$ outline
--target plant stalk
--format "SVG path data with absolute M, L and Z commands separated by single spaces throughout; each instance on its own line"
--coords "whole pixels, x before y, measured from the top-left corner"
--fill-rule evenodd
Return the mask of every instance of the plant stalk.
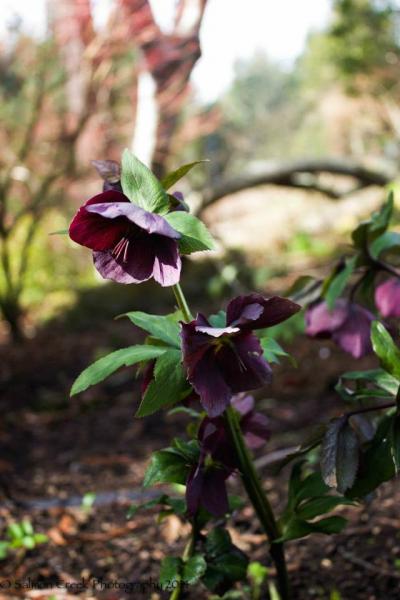
M 184 319 L 187 323 L 193 320 L 193 318 L 187 302 L 181 287 L 179 283 L 172 287 L 177 303 L 178 307 L 181 311 Z
M 289 600 L 289 584 L 285 558 L 284 553 L 283 544 L 275 542 L 281 535 L 280 530 L 275 518 L 270 504 L 266 496 L 252 459 L 244 440 L 240 427 L 238 417 L 235 410 L 230 405 L 224 413 L 227 425 L 236 451 L 239 464 L 241 477 L 245 488 L 251 502 L 270 543 L 270 552 L 277 571 L 277 578 L 278 588 L 281 600 Z
M 193 554 L 195 546 L 197 534 L 197 529 L 195 524 L 193 522 L 191 535 L 185 547 L 181 558 L 184 563 L 189 560 Z M 182 591 L 182 581 L 177 581 L 177 587 L 173 591 L 170 596 L 169 600 L 180 600 Z

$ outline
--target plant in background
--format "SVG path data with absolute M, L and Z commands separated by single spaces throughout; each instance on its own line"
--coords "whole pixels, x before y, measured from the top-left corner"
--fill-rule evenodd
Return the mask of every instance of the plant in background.
M 175 582 L 171 600 L 180 598 L 187 586 L 201 582 L 213 595 L 231 597 L 238 581 L 256 599 L 267 575 L 261 564 L 257 569 L 233 542 L 225 525 L 243 501 L 229 493 L 229 478 L 239 476 L 269 542 L 270 555 L 276 568 L 277 589 L 268 581 L 270 598 L 291 598 L 284 553 L 284 543 L 316 532 L 328 534 L 340 532 L 347 522 L 343 516 L 328 514 L 338 507 L 353 504 L 395 474 L 400 460 L 397 402 L 400 373 L 400 352 L 385 327 L 374 317 L 373 299 L 384 316 L 396 316 L 397 305 L 391 301 L 398 288 L 397 271 L 386 256 L 400 248 L 400 235 L 386 232 L 393 209 L 392 196 L 379 213 L 353 231 L 353 253 L 343 259 L 324 283 L 304 276 L 293 288 L 290 299 L 277 296 L 266 298 L 256 292 L 230 300 L 226 310 L 206 318 L 200 313 L 194 319 L 179 284 L 181 255 L 213 248 L 213 240 L 205 226 L 182 205 L 182 197 L 167 191 L 197 163 L 187 164 L 160 181 L 126 149 L 119 174 L 119 168 L 108 169 L 106 162 L 97 165 L 108 187 L 80 208 L 69 229 L 72 238 L 93 250 L 95 266 L 103 276 L 124 283 L 139 283 L 153 276 L 162 286 L 172 286 L 178 309 L 172 314 L 159 316 L 133 310 L 124 316 L 148 334 L 145 343 L 113 351 L 84 370 L 71 387 L 74 395 L 101 381 L 123 366 L 139 365 L 143 377 L 142 396 L 136 417 L 144 417 L 162 409 L 184 413 L 190 420 L 185 434 L 172 440 L 171 445 L 153 453 L 142 485 L 171 484 L 175 494 L 164 492 L 143 505 L 131 507 L 130 516 L 140 509 L 159 507 L 161 517 L 173 513 L 191 523 L 191 533 L 182 556 L 167 556 L 161 564 L 160 583 L 167 589 Z M 268 333 L 268 327 L 284 322 L 301 309 L 299 301 L 309 305 L 306 311 L 307 332 L 311 337 L 326 336 L 357 357 L 374 350 L 382 367 L 371 371 L 344 374 L 338 384 L 338 393 L 352 404 L 350 412 L 339 416 L 281 462 L 280 468 L 295 460 L 290 478 L 286 505 L 280 516 L 275 515 L 254 465 L 252 449 L 261 447 L 270 436 L 267 417 L 256 411 L 254 398 L 247 393 L 271 383 L 272 364 L 287 354 Z M 307 459 L 307 454 L 321 446 L 321 469 Z M 185 497 L 177 494 L 176 484 L 185 486 Z M 373 399 L 381 399 L 380 404 L 370 404 Z
M 6 539 L 0 541 L 0 560 L 5 559 L 10 551 L 16 551 L 23 556 L 28 551 L 33 549 L 40 544 L 46 543 L 49 540 L 45 534 L 35 533 L 31 521 L 25 520 L 18 523 L 10 523 L 6 532 Z

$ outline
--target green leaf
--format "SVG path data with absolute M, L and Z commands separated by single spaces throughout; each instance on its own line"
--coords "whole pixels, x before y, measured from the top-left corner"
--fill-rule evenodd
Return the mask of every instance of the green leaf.
M 150 333 L 154 337 L 173 347 L 180 348 L 180 326 L 177 320 L 177 315 L 175 314 L 162 316 L 154 315 L 139 311 L 132 311 L 120 316 L 127 316 L 133 324 Z
M 69 234 L 69 230 L 67 229 L 62 229 L 64 230 L 60 230 L 54 231 L 49 233 L 49 235 L 67 235 Z
M 399 381 L 400 381 L 400 351 L 395 344 L 391 336 L 384 326 L 378 321 L 373 321 L 371 328 L 371 339 L 374 352 L 378 356 L 381 365 L 385 370 Z
M 280 345 L 274 338 L 266 337 L 260 338 L 260 341 L 264 355 L 267 361 L 271 363 L 280 363 L 279 357 L 286 357 L 291 358 L 290 356 Z
M 220 310 L 219 312 L 210 316 L 208 320 L 212 326 L 212 327 L 219 328 L 224 328 L 226 325 L 226 313 L 224 310 Z
M 386 415 L 381 420 L 373 439 L 367 447 L 361 458 L 359 471 L 355 483 L 346 493 L 346 497 L 353 499 L 363 498 L 374 490 L 382 483 L 394 477 L 395 475 L 395 467 L 393 459 L 392 442 L 391 438 L 392 416 Z
M 288 523 L 284 528 L 283 534 L 279 539 L 275 540 L 276 543 L 302 538 L 314 533 L 323 533 L 328 534 L 339 533 L 345 526 L 347 522 L 345 518 L 337 516 L 333 516 L 314 522 L 308 522 L 299 518 L 294 518 L 288 522 Z
M 205 559 L 203 555 L 199 554 L 195 554 L 184 564 L 182 576 L 182 580 L 186 583 L 192 585 L 198 582 L 207 569 L 207 564 Z
M 35 548 L 35 541 L 33 537 L 31 536 L 24 536 L 21 541 L 22 541 L 22 545 L 26 548 L 30 550 L 34 548 Z
M 199 161 L 195 161 L 184 165 L 172 172 L 167 174 L 161 181 L 161 184 L 166 191 L 170 188 L 178 181 L 188 173 L 191 169 L 197 165 L 210 161 L 206 160 L 201 160 Z
M 74 382 L 70 392 L 71 396 L 79 393 L 85 390 L 89 387 L 102 381 L 123 366 L 131 366 L 140 362 L 150 360 L 160 356 L 168 349 L 161 347 L 146 345 L 137 345 L 121 349 L 113 352 L 103 357 L 85 369 Z
M 143 417 L 152 414 L 160 409 L 173 405 L 187 396 L 190 390 L 190 386 L 187 382 L 185 373 L 181 361 L 182 361 L 181 350 L 167 349 L 156 361 L 154 371 L 154 378 L 148 386 L 135 417 Z
M 375 258 L 379 258 L 380 254 L 388 250 L 399 249 L 400 247 L 400 233 L 392 231 L 387 231 L 382 235 L 373 241 L 373 242 L 370 246 L 371 255 Z
M 396 473 L 398 473 L 400 469 L 400 415 L 397 414 L 393 416 L 392 423 L 390 431 L 390 437 L 392 454 L 394 465 L 395 465 Z
M 347 372 L 342 375 L 339 381 L 344 380 L 364 381 L 374 383 L 379 388 L 385 391 L 392 396 L 396 395 L 399 384 L 397 379 L 382 369 L 372 369 L 365 371 L 357 371 Z
M 346 260 L 344 268 L 331 280 L 327 288 L 324 292 L 324 296 L 328 306 L 329 310 L 333 309 L 336 301 L 342 294 L 346 286 L 348 281 L 352 274 L 355 268 L 357 256 L 353 256 L 352 258 Z
M 369 220 L 361 223 L 352 233 L 352 238 L 355 246 L 365 252 L 367 246 L 386 231 L 392 215 L 394 203 L 394 196 L 392 190 L 389 194 L 388 199 L 383 205 L 381 209 L 373 214 Z
M 26 520 L 25 520 L 21 522 L 21 526 L 23 531 L 25 535 L 29 536 L 33 536 L 34 534 L 34 530 L 32 525 L 30 521 Z
M 168 196 L 162 185 L 151 171 L 127 149 L 125 149 L 122 156 L 121 171 L 121 181 L 123 192 L 131 201 L 147 211 L 155 213 L 164 214 L 168 211 L 169 205 L 169 201 Z
M 349 424 L 347 417 L 343 416 L 332 420 L 327 429 L 322 446 L 321 453 L 321 465 L 322 475 L 325 482 L 329 487 L 336 487 L 342 493 L 353 485 L 357 473 L 359 449 L 357 436 Z
M 215 247 L 215 243 L 210 233 L 204 224 L 198 219 L 189 213 L 182 211 L 178 211 L 167 214 L 165 218 L 172 227 L 181 234 L 181 238 L 178 240 L 180 252 L 183 254 L 189 254 L 198 251 L 213 250 Z
M 295 301 L 303 304 L 308 304 L 319 298 L 321 294 L 321 288 L 322 282 L 311 276 L 305 275 L 298 278 L 286 292 L 285 296 L 290 298 Z
M 33 537 L 36 545 L 41 544 L 48 542 L 48 536 L 44 534 L 40 533 L 36 533 Z
M 156 452 L 152 455 L 150 464 L 146 471 L 143 483 L 143 487 L 148 487 L 154 483 L 172 483 L 185 484 L 189 468 L 184 458 L 172 448 L 169 448 Z
M 22 539 L 24 536 L 24 532 L 22 527 L 20 523 L 10 523 L 7 528 L 7 533 L 9 537 L 11 540 L 15 540 Z
M 207 554 L 211 557 L 215 557 L 221 554 L 228 552 L 232 544 L 231 539 L 229 532 L 221 527 L 217 527 L 212 530 L 206 537 L 206 548 Z
M 296 512 L 298 517 L 301 519 L 308 520 L 312 519 L 318 516 L 329 512 L 340 505 L 353 503 L 349 500 L 339 496 L 326 496 L 312 498 L 303 503 Z
M 5 541 L 0 541 L 0 560 L 4 560 L 7 557 L 10 546 L 9 542 Z
M 172 582 L 181 580 L 182 563 L 182 559 L 179 557 L 173 557 L 167 556 L 162 560 L 160 568 L 159 582 L 162 587 L 169 590 Z

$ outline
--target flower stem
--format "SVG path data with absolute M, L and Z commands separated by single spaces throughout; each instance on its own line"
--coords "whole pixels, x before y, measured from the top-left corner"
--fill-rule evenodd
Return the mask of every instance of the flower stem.
M 172 287 L 177 303 L 177 304 L 182 313 L 183 317 L 186 322 L 190 322 L 193 318 L 191 313 L 187 302 L 181 287 L 179 283 Z
M 270 504 L 265 494 L 251 456 L 248 450 L 243 437 L 236 412 L 230 405 L 225 411 L 224 415 L 229 432 L 236 451 L 243 483 L 250 500 L 267 536 L 270 543 L 270 552 L 277 571 L 278 588 L 280 595 L 280 600 L 289 600 L 289 584 L 284 553 L 283 544 L 274 542 L 282 535 L 276 521 Z M 181 288 L 178 283 L 173 289 L 178 306 L 182 312 L 183 317 L 186 322 L 193 320 L 187 301 Z M 184 551 L 182 559 L 187 560 L 193 552 L 196 536 L 196 531 L 193 527 L 191 537 Z M 170 600 L 179 600 L 182 592 L 180 583 L 170 597 Z
M 196 525 L 197 524 L 193 523 L 192 528 L 191 535 L 185 547 L 181 558 L 184 563 L 189 560 L 193 554 L 195 546 L 197 535 L 197 530 Z M 178 581 L 177 586 L 173 591 L 170 596 L 169 600 L 178 600 L 181 598 L 182 588 L 182 582 Z
M 281 600 L 288 600 L 289 596 L 289 585 L 283 546 L 283 544 L 274 542 L 282 535 L 276 521 L 270 504 L 265 494 L 260 480 L 251 457 L 244 440 L 240 427 L 238 417 L 235 410 L 230 406 L 225 410 L 225 418 L 237 455 L 239 461 L 241 477 L 245 488 L 250 500 L 268 538 L 270 543 L 270 550 L 271 556 L 275 564 L 277 572 L 278 588 Z

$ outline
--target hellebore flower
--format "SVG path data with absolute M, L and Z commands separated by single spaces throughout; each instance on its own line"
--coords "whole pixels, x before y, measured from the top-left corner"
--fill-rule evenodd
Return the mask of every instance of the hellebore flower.
M 131 203 L 125 195 L 115 190 L 108 190 L 92 198 L 79 209 L 70 226 L 69 233 L 72 240 L 93 250 L 94 265 L 103 278 L 126 284 L 144 282 L 152 277 L 163 286 L 170 286 L 178 283 L 180 277 L 181 263 L 177 240 L 181 237 L 162 216 L 148 212 L 135 204 Z
M 324 301 L 311 305 L 306 312 L 306 332 L 310 337 L 331 339 L 345 351 L 349 353 L 355 358 L 359 358 L 369 353 L 372 349 L 370 338 L 370 332 L 371 322 L 376 319 L 373 314 L 361 306 L 343 299 L 339 299 L 331 311 Z
M 123 192 L 121 182 L 120 180 L 121 176 L 121 171 L 119 163 L 115 161 L 109 160 L 93 160 L 92 163 L 103 180 L 103 192 L 111 190 Z
M 200 397 L 202 404 L 209 416 L 214 417 L 222 413 L 235 393 L 247 391 L 261 387 L 271 382 L 271 367 L 262 355 L 263 351 L 258 339 L 251 330 L 273 326 L 287 319 L 300 310 L 300 306 L 289 300 L 277 296 L 266 298 L 258 294 L 252 294 L 245 296 L 239 296 L 228 304 L 226 318 L 226 326 L 221 328 L 212 327 L 208 320 L 200 313 L 191 323 L 182 323 L 182 341 L 183 363 L 186 369 L 188 379 Z
M 237 467 L 235 451 L 226 428 L 223 417 L 211 418 L 207 416 L 201 422 L 198 433 L 198 438 L 200 445 L 200 456 L 198 465 L 193 468 L 188 477 L 186 487 L 186 501 L 189 514 L 193 516 L 201 506 L 216 517 L 223 515 L 228 511 L 228 499 L 225 482 Z M 232 406 L 240 413 L 240 426 L 245 438 L 246 442 L 250 448 L 257 448 L 264 444 L 269 437 L 268 419 L 263 415 L 254 411 L 254 400 L 252 396 L 238 395 L 231 399 Z
M 386 318 L 391 317 L 400 317 L 400 280 L 394 277 L 386 280 L 377 287 L 375 291 L 375 304 L 382 316 Z

